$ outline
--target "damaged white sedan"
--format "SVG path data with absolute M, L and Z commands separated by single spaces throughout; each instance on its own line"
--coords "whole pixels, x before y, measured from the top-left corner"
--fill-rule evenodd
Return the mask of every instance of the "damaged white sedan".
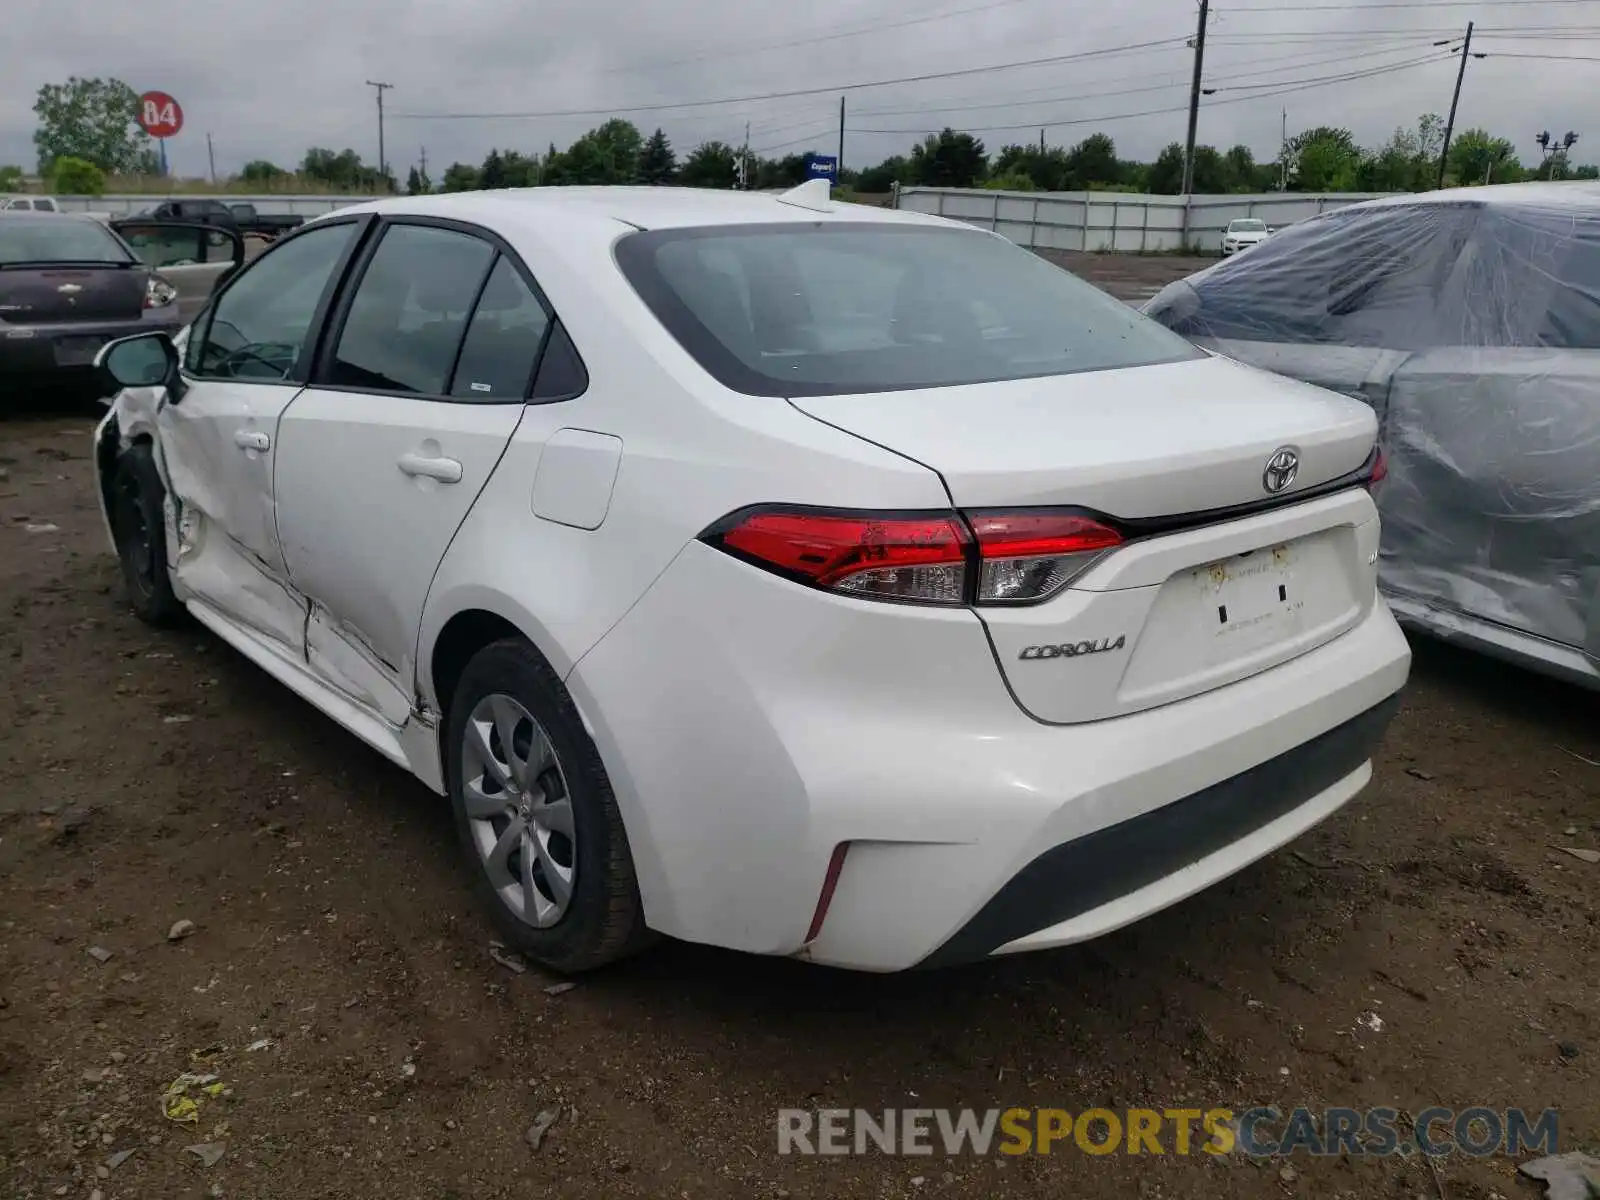
M 385 200 L 318 217 L 234 275 L 183 334 L 131 337 L 104 350 L 98 366 L 123 388 L 95 435 L 101 495 L 134 608 L 152 623 L 189 615 L 450 801 L 476 887 L 507 940 L 560 970 L 590 969 L 641 945 L 653 934 L 876 971 L 942 964 L 1082 941 L 1175 903 L 1288 842 L 1357 795 L 1408 672 L 1409 649 L 1374 586 L 1379 523 L 1370 493 L 1384 475 L 1372 411 L 1356 401 L 1204 354 L 1166 329 L 997 236 L 933 217 L 840 205 L 814 183 L 780 196 L 662 189 L 541 189 Z

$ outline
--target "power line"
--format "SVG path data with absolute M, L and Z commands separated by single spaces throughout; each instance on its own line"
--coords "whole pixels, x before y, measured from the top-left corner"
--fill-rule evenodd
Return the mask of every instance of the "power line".
M 1530 59 L 1552 61 L 1600 62 L 1600 56 L 1582 56 L 1537 54 L 1502 52 L 1485 52 L 1484 56 L 1489 58 Z
M 1229 13 L 1254 13 L 1277 12 L 1312 13 L 1322 11 L 1439 10 L 1454 8 L 1484 7 L 1498 9 L 1509 7 L 1534 7 L 1593 4 L 1595 0 L 1385 0 L 1378 3 L 1347 3 L 1303 5 L 1230 6 Z
M 914 17 L 876 23 L 861 28 L 800 37 L 782 41 L 727 46 L 684 58 L 636 62 L 598 72 L 603 75 L 635 72 L 662 67 L 683 65 L 740 54 L 762 53 L 771 50 L 795 48 L 943 21 L 1012 6 L 1030 0 L 991 0 L 987 3 Z
M 1172 82 L 1119 89 L 983 103 L 970 103 L 894 110 L 888 109 L 860 110 L 855 115 L 859 117 L 919 115 L 942 112 L 969 112 L 1091 100 L 1106 97 L 1150 93 L 1188 86 L 1188 79 L 1179 79 Z M 1226 82 L 1308 67 L 1320 66 L 1415 51 L 1431 44 L 1425 41 L 1410 41 L 1385 47 L 1310 59 L 1296 58 L 1281 61 L 1272 67 L 1222 76 L 1218 82 Z M 1273 60 L 1251 59 L 1235 65 L 1246 65 Z M 1291 82 L 1279 79 L 1278 83 Z
M 600 108 L 491 113 L 394 113 L 395 119 L 436 120 L 541 119 L 565 117 L 603 116 L 738 104 L 859 90 L 867 88 L 905 84 L 991 73 L 997 71 L 1081 61 L 1093 58 L 1118 56 L 1183 43 L 1184 38 L 1166 38 L 1062 55 L 891 78 L 759 94 L 691 101 Z
M 1213 101 L 1211 106 L 1247 102 L 1415 68 L 1429 63 L 1449 61 L 1455 56 L 1444 54 L 1337 76 L 1299 83 L 1270 90 Z M 1089 125 L 1187 111 L 1187 104 L 1148 110 L 1103 115 L 1051 122 L 1028 121 L 1010 125 L 982 127 L 963 127 L 962 133 L 1003 132 L 1032 127 L 1058 128 Z M 863 129 L 855 132 L 885 135 L 915 135 L 939 132 L 933 129 Z

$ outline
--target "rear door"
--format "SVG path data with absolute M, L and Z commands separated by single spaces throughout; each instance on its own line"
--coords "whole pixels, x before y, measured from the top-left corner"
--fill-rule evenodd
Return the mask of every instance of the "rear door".
M 434 571 L 515 431 L 550 320 L 524 269 L 504 245 L 478 229 L 445 222 L 400 218 L 387 224 L 341 303 L 310 387 L 295 400 L 281 423 L 276 481 L 278 524 L 290 579 L 311 604 L 306 646 L 310 665 L 328 684 L 393 725 L 404 721 L 412 708 L 415 649 L 423 605 Z

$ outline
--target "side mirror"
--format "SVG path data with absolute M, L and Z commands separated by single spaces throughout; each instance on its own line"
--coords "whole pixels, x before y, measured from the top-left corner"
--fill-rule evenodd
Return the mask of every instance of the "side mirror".
M 150 332 L 119 339 L 106 344 L 95 357 L 95 368 L 107 396 L 128 387 L 166 387 L 171 401 L 178 402 L 184 390 L 179 369 L 179 355 L 169 335 L 164 332 Z

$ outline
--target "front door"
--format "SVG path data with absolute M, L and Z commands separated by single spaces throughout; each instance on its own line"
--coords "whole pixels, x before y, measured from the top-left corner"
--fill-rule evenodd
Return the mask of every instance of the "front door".
M 240 269 L 246 259 L 243 239 L 233 232 L 191 222 L 132 219 L 110 221 L 110 227 L 123 238 L 146 265 L 155 269 L 178 293 L 179 316 L 183 322 L 193 321 L 222 279 Z
M 309 231 L 288 241 L 249 266 L 218 298 L 213 308 L 189 334 L 184 350 L 185 391 L 177 402 L 165 404 L 157 417 L 164 468 L 182 513 L 168 540 L 177 553 L 171 576 L 182 597 L 197 600 L 296 658 L 304 652 L 305 604 L 289 588 L 274 517 L 273 473 L 279 418 L 302 387 L 296 369 L 337 264 L 355 236 L 357 224 L 345 223 Z
M 280 425 L 276 486 L 279 529 L 289 574 L 297 591 L 311 601 L 306 648 L 311 667 L 322 679 L 394 726 L 404 722 L 414 702 L 416 644 L 423 606 L 436 568 L 517 427 L 549 318 L 516 264 L 469 230 L 402 221 L 388 224 L 342 308 L 336 335 L 307 388 L 288 409 Z

